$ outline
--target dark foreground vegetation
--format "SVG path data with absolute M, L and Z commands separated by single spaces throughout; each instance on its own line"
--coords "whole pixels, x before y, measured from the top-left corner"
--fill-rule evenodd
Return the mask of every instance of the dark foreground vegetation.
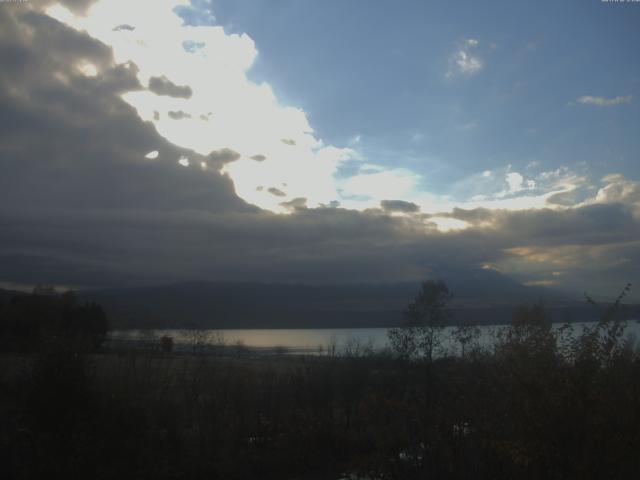
M 0 370 L 0 478 L 160 479 L 187 478 L 230 479 L 365 478 L 378 479 L 497 479 L 638 478 L 640 467 L 640 354 L 633 341 L 624 338 L 615 314 L 623 295 L 601 312 L 601 322 L 580 333 L 552 330 L 541 305 L 522 306 L 515 312 L 513 324 L 501 333 L 490 350 L 479 348 L 475 327 L 462 325 L 456 333 L 463 355 L 444 357 L 438 354 L 441 327 L 447 322 L 446 305 L 450 296 L 445 285 L 428 282 L 407 310 L 407 325 L 390 332 L 393 352 L 375 353 L 354 345 L 341 355 L 252 359 L 176 354 L 168 351 L 108 353 L 100 350 L 98 328 L 79 328 L 70 317 L 98 324 L 97 306 L 76 307 L 50 300 L 57 328 L 39 328 L 29 344 L 4 342 Z M 0 325 L 15 327 L 16 305 L 4 305 L 0 311 Z

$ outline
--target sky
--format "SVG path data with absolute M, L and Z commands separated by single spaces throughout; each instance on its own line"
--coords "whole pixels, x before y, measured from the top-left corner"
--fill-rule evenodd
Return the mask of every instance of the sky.
M 417 281 L 459 268 L 496 270 L 525 284 L 611 297 L 638 278 L 640 254 L 640 66 L 638 58 L 640 3 L 595 1 L 483 2 L 324 0 L 98 0 L 34 1 L 0 4 L 0 222 L 0 284 L 12 288 L 44 283 L 84 288 L 207 280 L 320 283 Z

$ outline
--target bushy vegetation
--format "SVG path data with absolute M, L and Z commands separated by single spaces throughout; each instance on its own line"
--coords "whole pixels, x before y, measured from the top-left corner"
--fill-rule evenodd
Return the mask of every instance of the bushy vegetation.
M 396 345 L 417 345 L 421 347 L 384 354 L 353 345 L 342 355 L 329 354 L 315 357 L 283 356 L 259 359 L 174 354 L 169 349 L 152 353 L 88 354 L 57 341 L 35 354 L 6 356 L 0 371 L 1 468 L 6 469 L 9 478 L 147 478 L 274 479 L 299 478 L 444 479 L 637 478 L 640 467 L 640 352 L 631 341 L 624 338 L 613 307 L 604 308 L 601 322 L 583 332 L 551 329 L 542 304 L 524 305 L 514 313 L 514 322 L 501 332 L 490 349 L 481 349 L 468 325 L 459 331 L 465 355 L 452 357 L 437 354 L 439 327 L 445 322 L 448 294 L 440 284 L 426 285 L 408 310 L 408 324 L 391 335 L 405 340 Z
M 36 287 L 33 294 L 16 295 L 5 304 L 0 304 L 0 351 L 9 352 L 33 352 L 42 350 L 53 341 L 75 343 L 75 347 L 91 351 L 99 349 L 105 339 L 108 328 L 107 319 L 101 307 L 94 303 L 78 304 L 74 292 L 70 291 L 59 295 L 53 288 Z

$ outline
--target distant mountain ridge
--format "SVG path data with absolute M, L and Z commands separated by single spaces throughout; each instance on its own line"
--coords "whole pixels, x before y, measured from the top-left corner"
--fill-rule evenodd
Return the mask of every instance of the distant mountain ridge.
M 187 282 L 170 285 L 115 288 L 77 292 L 78 301 L 94 301 L 103 306 L 113 329 L 142 328 L 296 328 L 389 327 L 398 325 L 402 320 L 402 312 L 418 291 L 420 282 L 381 284 L 315 285 L 245 282 Z M 516 305 L 536 302 L 542 299 L 553 321 L 595 320 L 598 313 L 583 301 L 577 301 L 553 289 L 525 286 L 497 271 L 486 269 L 472 269 L 456 270 L 448 269 L 437 276 L 445 280 L 454 296 L 451 306 L 454 323 L 464 320 L 479 324 L 500 324 L 510 322 Z M 20 292 L 0 291 L 0 302 Z
M 189 282 L 164 286 L 110 289 L 80 293 L 80 297 L 96 301 L 104 307 L 115 328 L 305 328 L 387 327 L 398 325 L 402 320 L 402 312 L 418 291 L 420 282 L 382 284 L 328 285 L 272 284 L 248 282 Z M 533 302 L 543 298 L 558 320 L 577 315 L 581 318 L 594 312 L 589 307 L 566 298 L 554 291 L 537 287 L 526 287 L 496 271 L 479 269 L 448 276 L 447 282 L 455 297 L 451 305 L 454 321 L 470 319 L 478 324 L 495 324 L 509 322 L 516 305 L 525 302 Z

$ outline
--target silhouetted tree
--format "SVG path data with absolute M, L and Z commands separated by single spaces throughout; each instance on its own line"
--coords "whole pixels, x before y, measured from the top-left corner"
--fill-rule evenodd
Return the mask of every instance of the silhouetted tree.
M 414 299 L 408 306 L 404 312 L 405 322 L 398 328 L 389 329 L 388 335 L 391 346 L 394 352 L 403 358 L 411 358 L 420 357 L 431 363 L 434 354 L 440 346 L 442 341 L 441 334 L 443 328 L 447 325 L 450 315 L 448 304 L 453 297 L 446 284 L 441 280 L 429 280 L 422 283 L 420 290 Z
M 453 332 L 453 337 L 460 345 L 461 356 L 465 357 L 471 347 L 477 346 L 477 340 L 480 336 L 481 332 L 479 327 L 471 322 L 462 320 L 456 327 Z
M 520 305 L 515 309 L 511 323 L 499 336 L 498 348 L 513 353 L 520 353 L 528 355 L 550 355 L 555 352 L 556 344 L 556 339 L 553 331 L 551 322 L 547 315 L 543 302 L 541 301 L 533 304 L 524 304 Z
M 3 342 L 2 348 L 6 350 L 31 351 L 38 349 L 42 343 L 54 338 L 72 340 L 74 345 L 88 349 L 97 350 L 105 340 L 108 328 L 107 318 L 101 307 L 94 303 L 88 303 L 78 306 L 75 294 L 70 291 L 60 295 L 48 288 L 40 287 L 33 290 L 37 293 L 30 295 L 26 294 L 13 297 L 8 304 L 2 310 L 0 316 L 0 331 Z
M 583 361 L 590 357 L 598 363 L 607 363 L 612 361 L 614 357 L 618 355 L 623 347 L 621 340 L 624 332 L 624 324 L 621 320 L 618 314 L 621 308 L 622 302 L 631 289 L 631 285 L 629 282 L 612 303 L 604 307 L 597 302 L 589 295 L 585 294 L 586 300 L 599 312 L 599 322 L 593 327 L 588 327 L 584 330 L 581 338 L 582 342 L 579 349 L 576 353 L 580 360 Z
M 168 335 L 163 335 L 160 339 L 160 344 L 162 352 L 168 354 L 172 353 L 173 349 L 174 343 L 173 337 L 172 337 Z

